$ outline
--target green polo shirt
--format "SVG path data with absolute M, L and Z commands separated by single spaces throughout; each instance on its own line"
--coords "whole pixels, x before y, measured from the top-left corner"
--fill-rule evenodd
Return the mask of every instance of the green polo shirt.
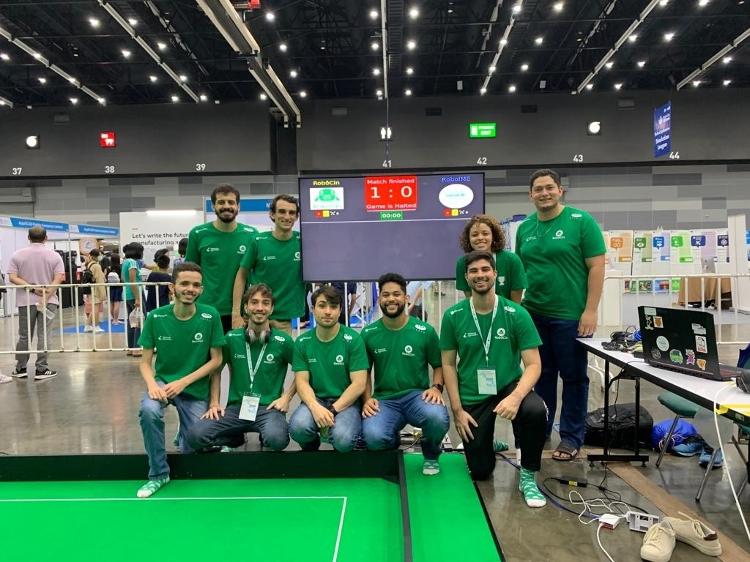
M 228 404 L 240 404 L 245 393 L 253 392 L 261 395 L 260 404 L 266 406 L 281 396 L 288 367 L 293 360 L 294 343 L 292 337 L 280 330 L 272 329 L 268 341 L 263 349 L 263 344 L 259 342 L 249 344 L 245 341 L 245 329 L 234 329 L 226 333 L 226 344 L 224 348 L 224 362 L 230 366 L 231 375 L 229 393 Z M 253 379 L 251 391 L 250 370 L 247 361 L 251 361 L 254 368 L 258 360 L 261 350 L 263 350 L 263 356 Z
M 219 314 L 214 307 L 197 303 L 195 314 L 188 320 L 179 320 L 174 313 L 174 305 L 170 304 L 151 311 L 147 316 L 138 342 L 141 347 L 156 350 L 155 373 L 156 380 L 167 383 L 178 380 L 190 374 L 210 361 L 210 349 L 223 347 L 225 343 L 224 334 Z M 183 392 L 201 400 L 209 400 L 209 375 L 189 385 Z
M 328 342 L 323 342 L 318 339 L 315 329 L 310 330 L 297 338 L 294 351 L 293 368 L 295 372 L 305 371 L 309 372 L 310 384 L 318 398 L 329 399 L 338 399 L 351 383 L 350 372 L 367 371 L 369 367 L 367 355 L 361 336 L 354 330 L 341 324 L 336 338 Z
M 492 313 L 476 314 L 482 335 L 478 332 L 471 312 L 469 299 L 465 299 L 446 310 L 441 324 L 440 345 L 441 350 L 457 350 L 457 371 L 460 397 L 462 404 L 472 405 L 486 399 L 489 395 L 479 394 L 477 374 L 478 369 L 495 368 L 497 391 L 522 377 L 521 351 L 538 347 L 542 343 L 534 324 L 528 312 L 520 305 L 498 295 L 498 310 L 494 321 L 490 327 Z M 482 336 L 486 339 L 489 329 L 492 334 L 488 364 L 486 360 Z
M 605 242 L 600 228 L 592 216 L 583 210 L 566 206 L 556 218 L 546 221 L 540 221 L 535 213 L 523 221 L 519 227 L 516 238 L 516 253 L 521 257 L 529 282 L 523 304 L 532 313 L 559 319 L 578 320 L 584 311 L 588 293 L 588 269 L 585 260 L 606 253 Z
M 414 390 L 424 390 L 430 387 L 429 371 L 428 364 L 435 368 L 442 366 L 438 336 L 433 327 L 409 315 L 407 324 L 397 331 L 387 328 L 381 319 L 363 329 L 361 335 L 364 341 L 370 363 L 374 370 L 374 386 L 373 397 L 377 399 L 391 399 L 398 398 Z

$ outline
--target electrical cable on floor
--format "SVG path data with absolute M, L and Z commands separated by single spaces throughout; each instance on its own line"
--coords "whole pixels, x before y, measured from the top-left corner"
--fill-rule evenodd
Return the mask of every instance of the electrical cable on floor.
M 736 388 L 735 384 L 731 384 L 719 389 L 714 396 L 712 409 L 714 417 L 714 423 L 719 445 L 724 462 L 723 465 L 723 469 L 729 481 L 731 490 L 742 522 L 749 541 L 750 539 L 750 531 L 746 520 L 734 486 L 728 464 L 728 459 L 724 452 L 723 444 L 718 422 L 717 403 L 719 395 L 727 389 Z
M 598 526 L 596 535 L 597 539 L 597 542 L 599 547 L 608 559 L 611 562 L 615 562 L 608 552 L 607 551 L 603 546 L 601 542 L 600 536 L 600 532 L 602 528 L 603 524 L 601 522 Z

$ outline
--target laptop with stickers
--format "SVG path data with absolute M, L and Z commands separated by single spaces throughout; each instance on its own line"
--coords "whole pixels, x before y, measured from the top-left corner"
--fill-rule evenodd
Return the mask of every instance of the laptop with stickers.
M 713 316 L 709 313 L 695 310 L 639 306 L 638 311 L 644 358 L 650 365 L 713 380 L 729 380 L 740 375 L 745 369 L 719 364 Z

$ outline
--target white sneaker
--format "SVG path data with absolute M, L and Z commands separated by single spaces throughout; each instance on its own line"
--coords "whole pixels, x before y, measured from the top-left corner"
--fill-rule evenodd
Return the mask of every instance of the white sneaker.
M 96 333 L 101 333 L 105 332 L 105 330 L 99 326 L 97 326 L 92 330 Z
M 704 554 L 711 556 L 720 556 L 722 553 L 722 548 L 716 532 L 708 527 L 700 521 L 680 512 L 688 520 L 671 517 L 664 517 L 663 520 L 669 523 L 674 530 L 676 535 L 676 539 L 692 546 Z
M 676 544 L 676 535 L 669 522 L 663 520 L 649 528 L 645 534 L 640 552 L 641 558 L 649 562 L 669 562 Z
M 13 378 L 11 377 L 0 373 L 0 384 L 7 383 L 9 383 L 13 381 Z
M 86 325 L 84 328 L 83 332 L 88 333 L 88 332 L 92 332 L 94 331 L 94 327 L 89 325 Z

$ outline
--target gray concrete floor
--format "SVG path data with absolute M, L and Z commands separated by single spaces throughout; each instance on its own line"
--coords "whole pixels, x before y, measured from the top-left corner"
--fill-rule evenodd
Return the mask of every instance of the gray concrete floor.
M 136 417 L 143 388 L 135 359 L 125 356 L 124 352 L 77 352 L 51 355 L 50 366 L 61 373 L 56 378 L 36 383 L 26 379 L 0 386 L 0 452 L 13 455 L 101 453 L 140 453 L 144 450 Z M 517 470 L 500 458 L 492 481 L 480 483 L 479 487 L 507 558 L 511 560 L 552 561 L 606 560 L 596 544 L 596 525 L 585 526 L 579 523 L 576 516 L 551 505 L 535 510 L 526 507 L 517 489 Z M 654 482 L 699 513 L 746 550 L 750 550 L 725 474 L 717 469 L 712 474 L 700 505 L 692 501 L 703 474 L 696 458 L 666 457 L 659 470 L 654 467 L 656 457 L 654 453 L 644 472 Z M 638 561 L 642 535 L 628 530 L 624 523 L 614 531 L 601 531 L 602 543 L 617 562 Z M 599 483 L 606 473 L 601 465 L 590 467 L 584 459 L 567 464 L 545 459 L 539 481 L 550 476 L 569 474 L 585 475 L 589 482 Z M 606 483 L 608 488 L 621 494 L 623 499 L 658 513 L 654 506 L 610 471 Z M 656 422 L 673 416 L 655 400 L 661 389 L 644 381 L 642 385 L 642 402 Z M 678 562 L 709 559 L 687 545 L 679 543 L 671 560 Z M 592 373 L 589 410 L 601 407 L 603 396 L 598 376 Z M 728 460 L 735 483 L 740 480 L 744 470 L 734 449 L 727 446 Z M 8 319 L 1 321 L 0 351 L 10 349 Z M 498 420 L 496 436 L 512 443 L 510 423 Z M 633 401 L 632 383 L 623 382 L 619 392 L 618 403 Z M 12 355 L 0 355 L 0 370 L 8 374 L 13 366 Z M 741 498 L 745 516 L 750 518 L 750 490 L 749 486 Z M 567 496 L 570 489 L 553 481 L 549 486 L 560 495 Z M 736 361 L 733 350 L 721 349 L 723 360 L 729 363 Z M 596 487 L 581 490 L 586 497 L 601 496 Z M 172 411 L 168 418 L 168 428 L 176 428 L 176 417 Z M 258 447 L 257 440 L 251 436 L 247 447 L 250 451 Z M 554 433 L 547 449 L 554 449 L 557 440 Z M 745 326 L 748 332 L 741 335 L 750 340 L 750 326 Z M 452 428 L 450 438 L 458 442 Z

